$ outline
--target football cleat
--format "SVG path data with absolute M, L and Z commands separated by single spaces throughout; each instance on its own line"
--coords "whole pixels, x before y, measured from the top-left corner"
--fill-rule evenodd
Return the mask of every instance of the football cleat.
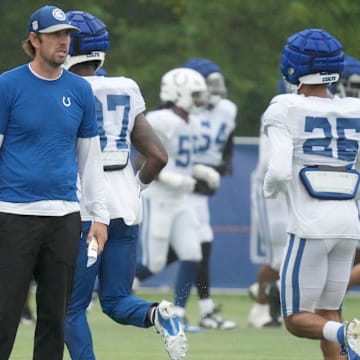
M 32 314 L 30 307 L 26 304 L 23 309 L 21 316 L 21 323 L 25 325 L 32 325 L 36 322 Z
M 229 330 L 237 328 L 237 323 L 231 320 L 226 320 L 219 314 L 219 310 L 215 309 L 214 311 L 205 315 L 203 315 L 199 323 L 200 327 L 207 329 L 216 329 Z
M 250 311 L 248 318 L 248 323 L 250 327 L 258 328 L 271 327 L 277 327 L 281 326 L 281 322 L 276 319 L 273 319 L 270 314 L 270 308 L 269 304 L 264 304 L 254 303 Z
M 250 298 L 255 302 L 258 296 L 259 290 L 259 284 L 260 283 L 256 282 L 252 284 L 251 284 L 248 289 L 248 294 Z
M 348 360 L 360 360 L 360 321 L 357 319 L 353 319 L 345 325 L 344 329 L 345 335 L 346 349 L 348 357 Z
M 154 322 L 154 326 L 156 330 L 163 338 L 168 355 L 171 360 L 180 360 L 186 358 L 187 348 L 187 339 L 179 319 L 175 314 L 174 305 L 168 301 L 162 300 L 160 304 L 158 305 L 156 310 Z

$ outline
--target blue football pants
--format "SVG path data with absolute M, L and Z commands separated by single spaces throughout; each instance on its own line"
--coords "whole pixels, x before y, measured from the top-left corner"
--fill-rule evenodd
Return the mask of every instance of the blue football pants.
M 97 259 L 96 263 L 90 267 L 86 267 L 87 259 L 87 246 L 86 239 L 92 222 L 82 222 L 82 234 L 72 295 L 68 308 L 66 319 L 65 342 L 72 360 L 95 360 L 91 334 L 86 315 L 87 308 L 91 300 L 96 278 L 98 275 L 98 288 L 100 304 L 103 312 L 116 322 L 122 324 L 145 328 L 150 327 L 151 323 L 147 318 L 148 309 L 156 304 L 131 295 L 136 265 L 136 255 L 138 232 L 138 226 L 127 226 L 122 219 L 111 219 L 108 230 L 108 239 L 103 252 Z

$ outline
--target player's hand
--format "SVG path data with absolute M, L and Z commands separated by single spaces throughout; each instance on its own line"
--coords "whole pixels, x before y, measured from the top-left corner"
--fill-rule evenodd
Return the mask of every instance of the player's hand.
M 174 172 L 167 171 L 163 171 L 159 174 L 158 178 L 161 182 L 172 188 L 191 193 L 193 190 L 195 186 L 196 182 L 197 181 L 190 176 L 189 176 L 178 174 Z
M 193 192 L 193 191 L 195 187 L 196 181 L 194 178 L 187 176 L 183 176 L 181 187 L 184 192 L 188 192 L 189 193 Z
M 92 238 L 95 237 L 98 243 L 98 254 L 100 254 L 103 250 L 108 237 L 107 225 L 99 222 L 94 222 L 91 227 L 87 237 L 87 243 L 89 244 Z
M 219 173 L 217 171 L 210 167 L 202 164 L 195 164 L 193 168 L 193 175 L 195 179 L 202 180 L 206 182 L 208 184 L 209 188 L 214 190 L 218 188 L 220 184 L 221 177 Z

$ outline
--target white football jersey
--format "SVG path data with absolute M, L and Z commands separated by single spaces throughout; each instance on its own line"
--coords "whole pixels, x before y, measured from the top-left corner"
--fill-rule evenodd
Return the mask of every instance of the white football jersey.
M 127 225 L 132 225 L 140 222 L 142 214 L 141 201 L 139 195 L 139 186 L 135 178 L 133 169 L 130 160 L 131 141 L 130 137 L 135 121 L 136 116 L 145 111 L 145 103 L 139 88 L 137 84 L 131 79 L 124 77 L 111 77 L 93 76 L 84 78 L 90 82 L 94 92 L 96 104 L 97 118 L 102 153 L 106 152 L 116 157 L 116 153 L 120 152 L 127 155 L 128 159 L 127 165 L 121 170 L 109 171 L 105 171 L 107 204 L 111 219 L 118 218 L 123 218 Z M 82 205 L 81 210 L 82 220 L 92 220 Z
M 195 162 L 205 164 L 211 166 L 217 166 L 221 164 L 222 160 L 223 151 L 230 134 L 234 131 L 236 124 L 237 106 L 231 101 L 227 99 L 221 99 L 212 109 L 204 111 L 197 115 L 196 117 L 201 126 L 201 135 L 198 141 L 197 150 L 195 157 Z
M 288 232 L 306 238 L 360 238 L 360 223 L 355 199 L 349 200 L 321 200 L 310 196 L 302 182 L 299 175 L 300 170 L 307 166 L 325 165 L 330 166 L 347 166 L 354 169 L 357 160 L 360 141 L 360 99 L 354 98 L 332 98 L 306 97 L 302 95 L 288 94 L 275 96 L 264 114 L 265 130 L 269 136 L 271 143 L 271 150 L 269 167 L 265 177 L 264 190 L 266 196 L 275 196 L 279 190 L 284 190 L 286 194 L 289 208 L 289 215 Z
M 161 109 L 148 112 L 146 118 L 160 139 L 168 154 L 168 163 L 162 171 L 167 171 L 187 176 L 192 176 L 192 170 L 194 159 L 194 153 L 199 133 L 199 128 L 197 123 L 190 114 L 188 123 L 170 109 Z M 155 194 L 164 198 L 184 197 L 184 193 L 168 186 L 158 181 L 154 181 L 144 192 L 144 195 L 150 195 Z
M 199 138 L 197 139 L 196 150 L 194 157 L 194 162 L 216 167 L 222 164 L 224 149 L 232 132 L 234 131 L 236 125 L 237 105 L 227 99 L 221 99 L 213 108 L 205 110 L 193 117 L 198 123 L 200 134 Z M 207 196 L 194 193 L 189 198 L 189 202 L 195 210 L 200 223 L 201 241 L 206 242 L 212 241 L 214 237 L 210 222 L 209 200 Z

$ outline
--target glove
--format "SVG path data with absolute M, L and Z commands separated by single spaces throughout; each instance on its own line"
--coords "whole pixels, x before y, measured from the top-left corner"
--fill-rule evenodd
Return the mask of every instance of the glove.
M 214 190 L 218 188 L 220 184 L 220 179 L 221 179 L 220 175 L 217 171 L 210 167 L 202 164 L 198 164 L 193 167 L 193 175 L 195 179 L 203 180 L 204 181 L 208 184 L 209 188 Z
M 161 182 L 174 189 L 180 190 L 182 191 L 191 193 L 193 190 L 195 186 L 196 180 L 189 176 L 177 174 L 173 172 L 165 171 L 161 171 L 158 177 L 158 178 Z

